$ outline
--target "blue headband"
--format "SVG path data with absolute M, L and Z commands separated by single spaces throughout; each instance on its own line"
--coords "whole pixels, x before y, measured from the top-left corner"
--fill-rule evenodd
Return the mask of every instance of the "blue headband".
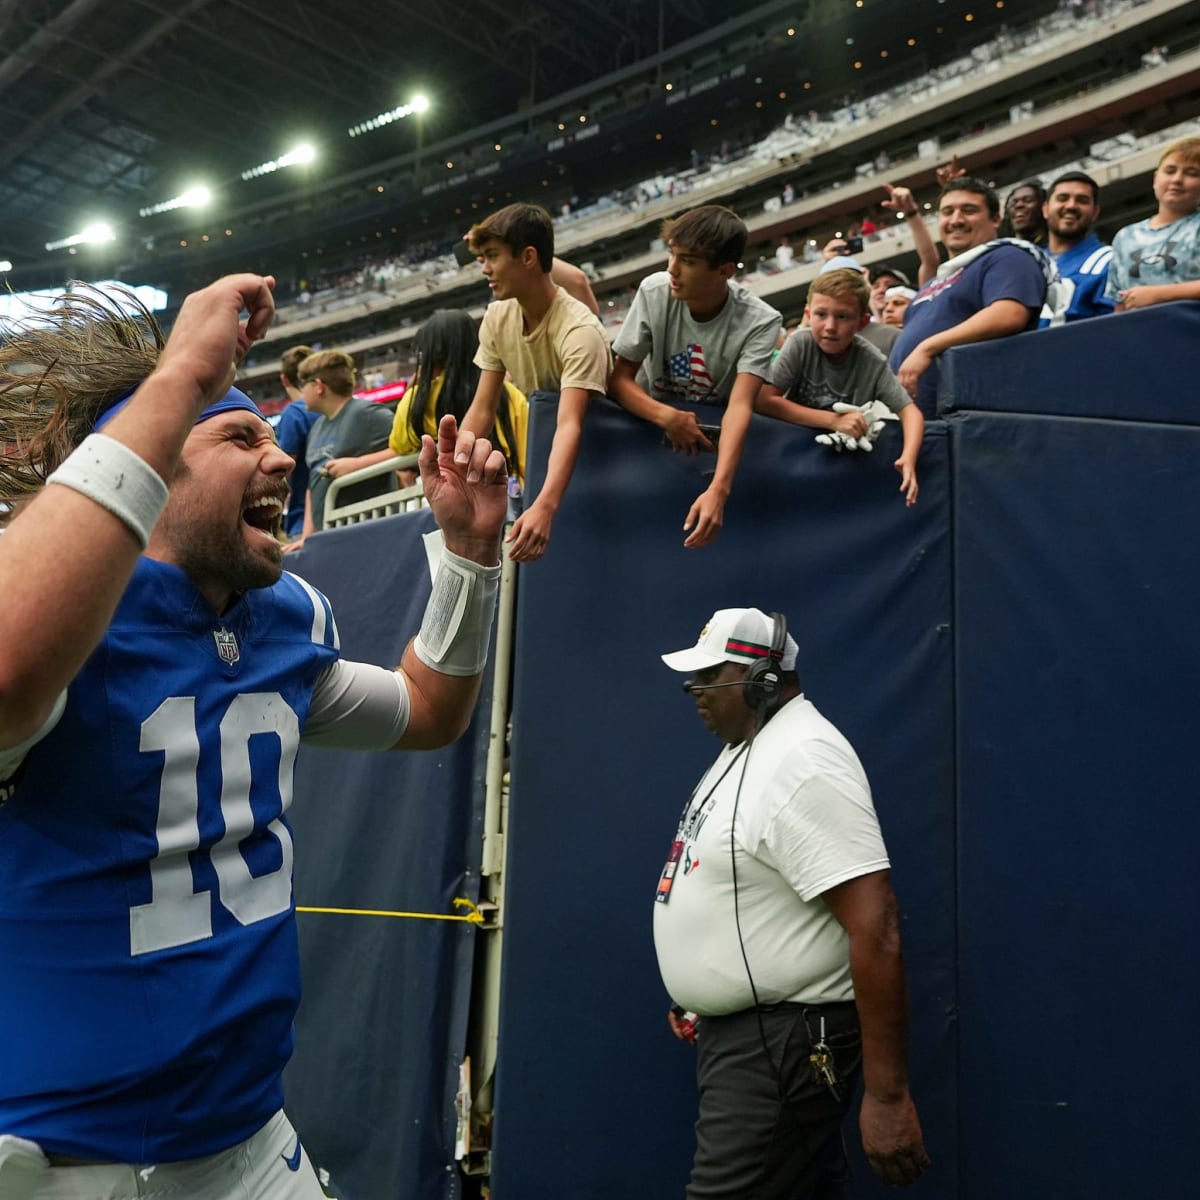
M 228 411 L 242 410 L 249 411 L 266 421 L 264 414 L 246 394 L 236 388 L 231 388 L 222 398 L 205 408 L 198 416 L 195 423 L 199 424 L 215 416 Z M 114 405 L 99 415 L 94 424 L 94 431 L 99 431 L 118 413 L 123 410 L 137 389 L 134 388 L 120 397 Z

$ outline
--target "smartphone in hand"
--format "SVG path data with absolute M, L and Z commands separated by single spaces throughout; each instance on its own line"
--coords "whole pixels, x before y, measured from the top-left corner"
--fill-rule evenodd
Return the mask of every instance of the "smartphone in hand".
M 721 429 L 720 425 L 699 423 L 698 427 L 700 431 L 709 441 L 712 445 L 712 452 L 715 452 L 718 446 Z M 662 440 L 662 444 L 669 448 L 674 449 L 673 445 L 668 437 L 664 434 Z

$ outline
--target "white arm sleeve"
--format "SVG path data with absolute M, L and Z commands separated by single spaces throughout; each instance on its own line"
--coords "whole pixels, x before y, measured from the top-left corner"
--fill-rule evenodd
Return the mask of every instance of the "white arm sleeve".
M 406 680 L 402 672 L 363 663 L 338 660 L 323 672 L 317 681 L 301 739 L 304 744 L 330 748 L 372 750 L 392 748 L 407 729 L 410 713 L 410 698 Z
M 0 782 L 7 781 L 23 761 L 30 749 L 51 732 L 61 718 L 65 708 L 68 690 L 64 689 L 59 695 L 47 719 L 37 732 L 19 744 L 6 749 L 0 749 Z

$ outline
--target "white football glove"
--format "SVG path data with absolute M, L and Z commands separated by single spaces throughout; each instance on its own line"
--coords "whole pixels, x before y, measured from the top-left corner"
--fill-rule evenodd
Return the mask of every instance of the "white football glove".
M 840 414 L 859 411 L 867 422 L 867 431 L 863 436 L 856 439 L 837 430 L 816 435 L 815 439 L 818 443 L 829 446 L 838 452 L 846 450 L 861 450 L 867 452 L 873 450 L 875 440 L 884 427 L 884 421 L 899 419 L 882 401 L 873 400 L 863 405 L 856 405 L 843 402 L 835 402 L 832 410 Z

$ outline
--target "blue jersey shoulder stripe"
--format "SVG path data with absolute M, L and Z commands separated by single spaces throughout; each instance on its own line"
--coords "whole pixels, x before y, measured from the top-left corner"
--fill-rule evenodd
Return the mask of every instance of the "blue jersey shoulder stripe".
M 1110 246 L 1103 246 L 1091 254 L 1080 267 L 1078 273 L 1097 275 L 1107 271 L 1112 255 L 1112 250 Z
M 289 572 L 285 572 L 284 577 L 299 585 L 311 601 L 313 608 L 313 622 L 311 632 L 311 640 L 316 644 L 329 646 L 336 650 L 340 650 L 340 639 L 330 604 L 325 597 L 302 578 Z

